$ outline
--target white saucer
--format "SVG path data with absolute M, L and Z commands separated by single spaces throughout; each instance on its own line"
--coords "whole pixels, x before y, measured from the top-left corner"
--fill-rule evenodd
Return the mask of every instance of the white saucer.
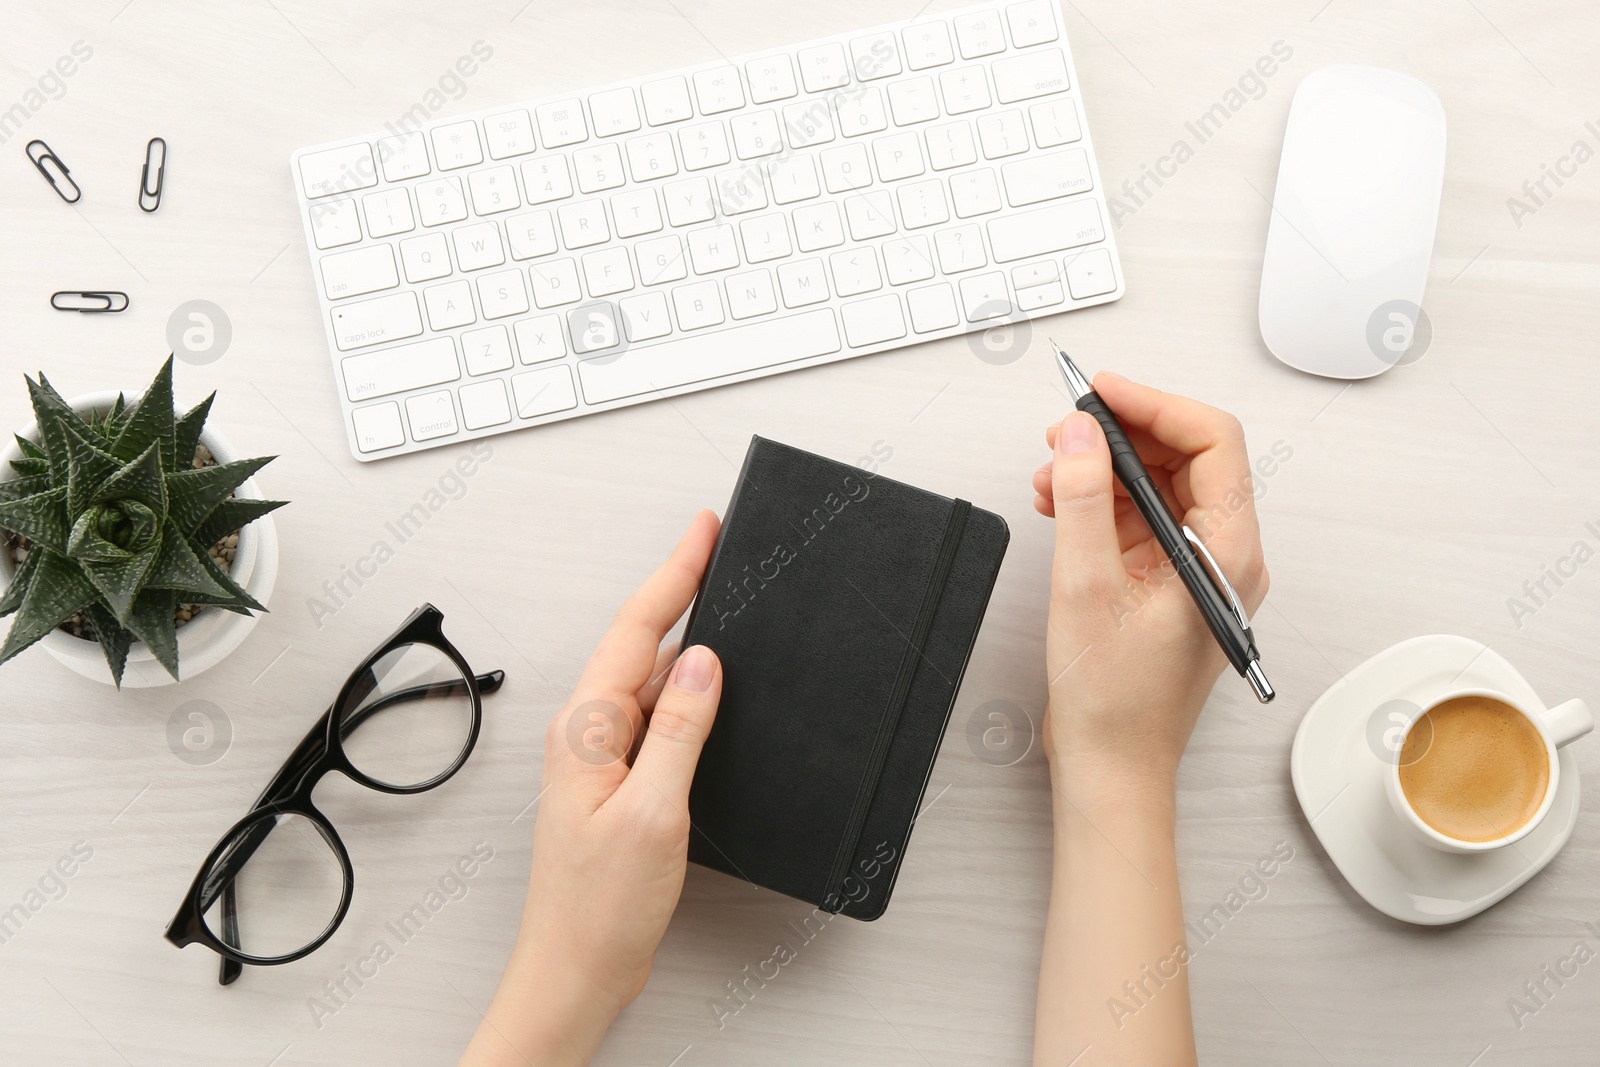
M 1382 750 L 1373 746 L 1374 712 L 1389 700 L 1407 700 L 1423 706 L 1446 689 L 1476 686 L 1496 690 L 1537 712 L 1546 707 L 1522 676 L 1491 649 L 1467 638 L 1434 634 L 1404 641 L 1365 661 L 1327 691 L 1307 711 L 1297 731 L 1291 754 L 1291 773 L 1296 795 L 1322 846 L 1352 886 L 1375 909 L 1398 920 L 1427 925 L 1450 924 L 1479 913 L 1508 895 L 1542 869 L 1570 839 L 1579 811 L 1579 774 L 1575 758 L 1567 746 L 1560 750 L 1561 770 L 1556 798 L 1544 821 L 1523 839 L 1508 847 L 1472 855 L 1449 854 L 1421 843 L 1407 833 L 1386 799 Z

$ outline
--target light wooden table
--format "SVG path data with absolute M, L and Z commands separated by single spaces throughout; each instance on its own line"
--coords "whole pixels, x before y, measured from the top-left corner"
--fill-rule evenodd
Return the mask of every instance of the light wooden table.
M 1288 785 L 1288 748 L 1301 712 L 1346 670 L 1403 637 L 1449 631 L 1491 643 L 1550 700 L 1599 695 L 1600 563 L 1588 563 L 1520 627 L 1507 604 L 1599 525 L 1600 162 L 1588 162 L 1519 224 L 1506 203 L 1580 141 L 1600 149 L 1596 18 L 1587 4 L 1495 0 L 1064 4 L 1107 187 L 1137 179 L 1277 41 L 1293 49 L 1287 63 L 1119 227 L 1129 293 L 1122 302 L 1034 326 L 1025 357 L 996 367 L 957 339 L 494 439 L 493 457 L 320 628 L 309 603 L 451 468 L 450 449 L 362 467 L 347 455 L 286 163 L 291 149 L 378 126 L 423 101 L 478 40 L 494 49 L 443 115 L 910 17 L 917 2 L 658 2 L 321 5 L 292 0 L 173 5 L 151 0 L 9 4 L 0 46 L 0 108 L 12 104 L 80 40 L 92 50 L 57 98 L 41 97 L 0 153 L 0 427 L 26 421 L 21 372 L 44 368 L 66 393 L 143 385 L 164 355 L 168 313 L 196 297 L 225 308 L 235 339 L 220 362 L 178 368 L 184 397 L 221 390 L 214 420 L 246 453 L 281 453 L 259 481 L 294 504 L 279 513 L 284 563 L 270 613 L 229 661 L 180 687 L 113 694 L 33 652 L 0 670 L 0 910 L 21 899 L 80 840 L 94 855 L 0 950 L 0 1046 L 9 1065 L 452 1063 L 495 986 L 522 904 L 544 729 L 618 604 L 669 547 L 697 507 L 723 505 L 750 433 L 850 460 L 889 447 L 884 473 L 1003 512 L 1013 541 L 887 918 L 830 925 L 720 1030 L 710 1008 L 808 909 L 695 868 L 647 989 L 600 1054 L 607 1065 L 1026 1063 L 1051 840 L 1046 769 L 1037 747 L 1010 768 L 980 761 L 966 742 L 968 720 L 988 701 L 1009 700 L 1039 722 L 1049 525 L 1030 511 L 1029 477 L 1065 404 L 1042 339 L 1048 329 L 1084 358 L 1235 410 L 1257 455 L 1282 441 L 1293 454 L 1263 485 L 1262 516 L 1274 585 L 1258 631 L 1280 700 L 1265 710 L 1231 677 L 1215 691 L 1182 773 L 1181 853 L 1187 913 L 1204 913 L 1280 842 L 1295 856 L 1192 965 L 1201 1059 L 1212 1064 L 1594 1064 L 1600 1041 L 1600 961 L 1586 965 L 1518 1029 L 1506 1002 L 1600 923 L 1600 813 L 1592 783 L 1573 841 L 1544 874 L 1485 915 L 1448 929 L 1416 929 L 1382 917 L 1356 897 L 1316 844 Z M 476 666 L 508 670 L 477 755 L 448 787 L 414 799 L 382 797 L 331 779 L 318 796 L 351 847 L 359 884 L 349 921 L 314 957 L 218 988 L 209 952 L 175 952 L 159 935 L 201 857 L 246 805 L 359 657 L 423 599 L 445 610 L 448 632 Z M 1254 325 L 1260 262 L 1284 118 L 1299 79 L 1336 61 L 1409 71 L 1438 89 L 1452 123 L 1444 202 L 1427 302 L 1435 337 L 1423 360 L 1351 387 L 1291 372 L 1266 354 Z M 311 1005 L 477 843 L 495 857 L 379 971 L 316 1017 Z M 209 766 L 181 762 L 167 745 L 168 719 L 195 700 L 213 703 L 231 724 L 231 749 Z M 59 204 L 22 156 L 30 137 L 48 140 L 88 191 L 78 211 Z M 146 139 L 159 133 L 171 144 L 166 203 L 149 217 L 132 200 Z M 125 288 L 135 306 L 122 316 L 66 316 L 46 306 L 53 289 Z M 1591 784 L 1600 773 L 1600 744 L 1576 749 Z

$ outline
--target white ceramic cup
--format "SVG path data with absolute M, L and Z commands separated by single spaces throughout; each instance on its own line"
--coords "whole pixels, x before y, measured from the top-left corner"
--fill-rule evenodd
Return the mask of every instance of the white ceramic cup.
M 1531 708 L 1501 692 L 1480 688 L 1462 688 L 1439 695 L 1413 715 L 1405 725 L 1406 735 L 1426 713 L 1448 701 L 1463 697 L 1484 697 L 1517 711 L 1535 727 L 1545 746 L 1548 763 L 1548 783 L 1541 803 L 1530 819 L 1510 834 L 1484 841 L 1465 841 L 1444 834 L 1427 824 L 1412 807 L 1401 786 L 1402 744 L 1387 767 L 1386 786 L 1391 805 L 1404 825 L 1423 842 L 1446 852 L 1468 854 L 1486 852 L 1510 845 L 1522 839 L 1541 823 L 1552 807 L 1560 782 L 1559 748 L 1594 730 L 1594 719 L 1583 700 L 1575 698 L 1549 709 Z

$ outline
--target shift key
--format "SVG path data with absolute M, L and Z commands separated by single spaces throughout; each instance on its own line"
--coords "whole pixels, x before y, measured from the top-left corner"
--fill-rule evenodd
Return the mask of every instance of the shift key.
M 348 303 L 335 307 L 331 314 L 337 347 L 343 351 L 420 335 L 423 329 L 418 303 L 413 293 L 405 292 L 370 300 Z
M 354 402 L 457 380 L 460 376 L 454 341 L 446 336 L 387 349 L 355 355 L 343 359 L 341 367 L 348 398 Z
M 1099 206 L 1093 198 L 1085 197 L 1016 213 L 989 221 L 987 225 L 994 262 L 1001 263 L 1038 256 L 1104 240 L 1106 235 Z

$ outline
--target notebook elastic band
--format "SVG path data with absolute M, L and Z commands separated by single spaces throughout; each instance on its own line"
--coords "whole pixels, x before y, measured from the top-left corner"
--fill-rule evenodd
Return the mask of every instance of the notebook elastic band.
M 950 511 L 937 557 L 924 590 L 923 598 L 900 663 L 888 703 L 882 713 L 867 765 L 828 881 L 822 907 L 835 913 L 843 908 L 842 888 L 852 860 L 859 846 L 859 839 L 916 673 L 916 669 L 958 550 L 971 505 L 967 500 L 955 499 Z

